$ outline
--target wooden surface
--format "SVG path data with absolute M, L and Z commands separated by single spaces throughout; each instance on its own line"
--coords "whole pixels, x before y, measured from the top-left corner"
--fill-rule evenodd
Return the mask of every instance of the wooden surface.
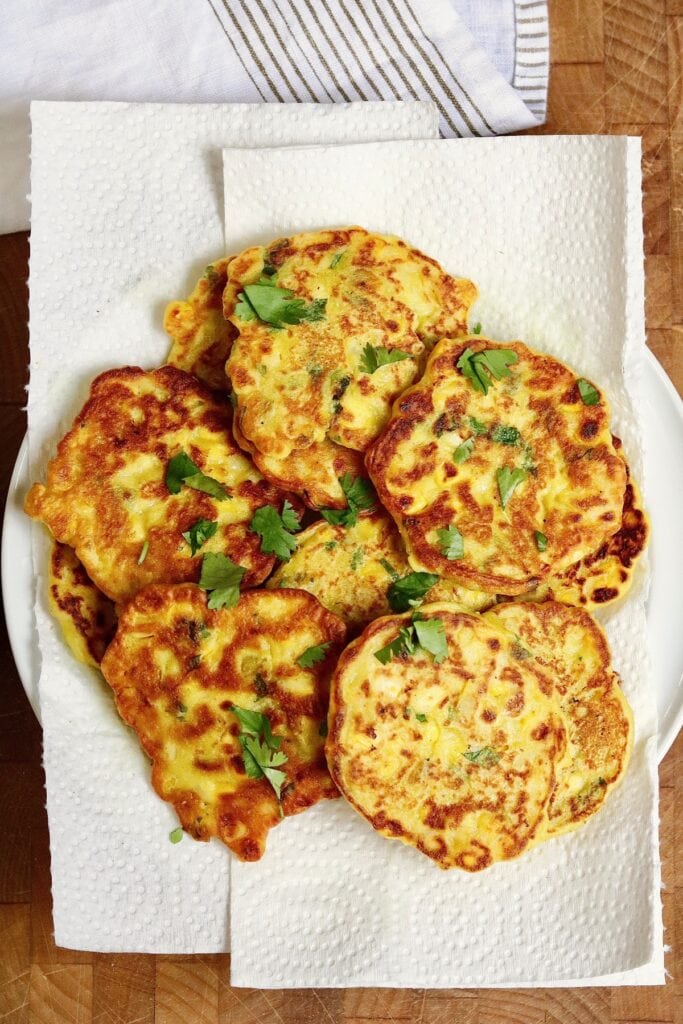
M 52 938 L 48 843 L 41 764 L 40 731 L 18 681 L 3 625 L 0 635 L 0 1023 L 19 1024 L 27 1021 L 54 1024 L 212 1024 L 217 1021 L 233 1024 L 358 1024 L 370 1021 L 398 1021 L 416 1024 L 604 1024 L 608 1022 L 683 1022 L 683 733 L 661 767 L 661 842 L 665 887 L 664 907 L 670 978 L 665 987 L 647 988 L 495 991 L 333 990 L 286 992 L 230 989 L 227 956 L 191 957 L 107 956 L 56 949 Z M 629 133 L 643 136 L 648 342 L 681 392 L 683 387 L 683 0 L 552 0 L 552 68 L 548 122 L 541 133 Z M 0 339 L 4 372 L 0 376 L 0 484 L 4 495 L 14 458 L 24 432 L 23 404 L 27 358 L 27 237 L 17 235 L 0 237 Z

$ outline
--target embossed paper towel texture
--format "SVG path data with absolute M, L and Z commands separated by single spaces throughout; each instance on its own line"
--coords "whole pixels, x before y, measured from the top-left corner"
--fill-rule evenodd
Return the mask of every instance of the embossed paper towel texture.
M 160 323 L 166 301 L 186 294 L 207 261 L 223 253 L 221 146 L 350 141 L 359 138 L 418 138 L 436 135 L 436 111 L 428 104 L 359 104 L 335 106 L 58 104 L 40 102 L 32 106 L 32 233 L 30 279 L 31 370 L 29 400 L 31 479 L 43 479 L 46 460 L 75 415 L 94 375 L 112 366 L 130 364 L 151 367 L 164 362 L 169 347 Z M 73 662 L 45 605 L 46 531 L 35 525 L 33 535 L 38 584 L 37 619 L 43 665 L 39 685 L 44 735 L 56 942 L 62 946 L 111 951 L 209 952 L 227 949 L 229 854 L 219 842 L 169 844 L 168 832 L 178 824 L 172 812 L 150 789 L 148 764 L 132 735 L 117 717 L 105 684 L 96 674 Z
M 465 986 L 585 981 L 649 965 L 615 981 L 662 981 L 662 946 L 657 843 L 655 708 L 647 671 L 643 584 L 624 607 L 606 618 L 615 664 L 635 713 L 636 743 L 626 779 L 588 826 L 481 874 L 444 873 L 414 850 L 380 837 L 345 802 L 321 805 L 273 831 L 265 858 L 256 865 L 234 864 L 232 876 L 232 983 L 257 986 L 337 986 L 342 985 Z M 224 152 L 226 239 L 233 248 L 305 228 L 352 223 L 400 235 L 441 261 L 449 271 L 473 278 L 481 292 L 473 316 L 494 339 L 521 339 L 568 361 L 577 371 L 601 383 L 613 403 L 614 421 L 637 479 L 642 479 L 638 391 L 644 336 L 640 169 L 638 140 L 593 138 L 522 139 L 384 144 L 301 151 Z

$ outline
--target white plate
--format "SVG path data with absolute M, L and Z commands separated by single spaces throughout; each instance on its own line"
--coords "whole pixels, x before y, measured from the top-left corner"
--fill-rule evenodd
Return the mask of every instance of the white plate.
M 652 577 L 648 606 L 648 619 L 653 685 L 656 691 L 660 727 L 659 758 L 664 757 L 683 722 L 683 632 L 679 612 L 683 604 L 683 538 L 679 529 L 683 505 L 683 403 L 660 364 L 648 350 L 645 362 L 643 423 L 646 452 L 646 505 L 652 521 L 651 559 Z M 10 643 L 19 674 L 31 705 L 39 719 L 38 682 L 40 663 L 33 613 L 33 569 L 31 559 L 30 522 L 21 510 L 28 485 L 27 445 L 25 439 L 18 454 L 10 484 L 3 525 L 2 546 L 2 592 Z

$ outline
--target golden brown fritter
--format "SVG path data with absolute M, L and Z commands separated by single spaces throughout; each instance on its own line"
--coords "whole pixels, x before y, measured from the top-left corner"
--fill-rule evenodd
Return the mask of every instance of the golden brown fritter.
M 374 619 L 392 613 L 387 593 L 394 580 L 411 573 L 403 544 L 396 526 L 387 514 L 378 510 L 360 516 L 355 524 L 349 527 L 333 525 L 323 520 L 313 524 L 299 534 L 297 548 L 290 560 L 280 565 L 265 585 L 269 588 L 299 587 L 315 595 L 324 606 L 344 620 L 352 633 L 356 633 Z M 491 606 L 496 599 L 491 595 L 458 587 L 450 581 L 440 580 L 425 595 L 426 602 L 448 601 L 460 611 L 478 611 Z
M 326 751 L 331 774 L 346 799 L 382 834 L 416 847 L 442 867 L 477 871 L 522 853 L 533 839 L 555 785 L 555 765 L 566 749 L 566 730 L 556 702 L 552 679 L 533 659 L 521 656 L 515 636 L 487 622 L 483 616 L 458 613 L 445 603 L 422 606 L 422 619 L 442 622 L 449 651 L 439 665 L 425 650 L 400 654 L 384 665 L 375 654 L 399 636 L 399 630 L 410 626 L 411 614 L 377 619 L 343 652 L 332 681 Z
M 47 485 L 37 484 L 28 492 L 26 513 L 44 522 L 58 541 L 72 546 L 94 584 L 115 602 L 125 602 L 143 586 L 156 582 L 197 581 L 204 552 L 221 552 L 246 569 L 242 586 L 255 586 L 269 575 L 275 558 L 260 551 L 260 538 L 248 529 L 255 510 L 268 503 L 280 508 L 287 496 L 267 482 L 232 440 L 230 404 L 189 374 L 169 366 L 151 372 L 129 367 L 105 372 L 93 382 L 89 398 L 48 467 Z M 178 494 L 170 494 L 165 481 L 169 461 L 181 452 L 186 452 L 202 472 L 222 484 L 228 495 L 221 500 L 183 484 Z M 194 557 L 183 535 L 201 518 L 218 524 L 217 531 Z
M 462 585 L 492 593 L 521 594 L 599 548 L 619 529 L 627 472 L 613 445 L 609 429 L 609 410 L 605 396 L 594 389 L 595 404 L 584 404 L 579 386 L 593 388 L 555 358 L 532 351 L 520 342 L 498 343 L 477 335 L 462 339 L 444 339 L 434 349 L 422 379 L 396 402 L 390 424 L 366 454 L 366 465 L 380 497 L 402 532 L 413 568 L 433 571 Z M 473 356 L 486 351 L 510 353 L 509 373 L 491 381 L 487 394 L 475 388 L 461 367 L 468 350 Z
M 168 304 L 164 317 L 164 328 L 171 338 L 172 344 L 168 359 L 168 364 L 193 374 L 212 389 L 226 391 L 230 387 L 225 372 L 225 365 L 236 329 L 223 316 L 222 299 L 227 280 L 228 257 L 214 261 L 208 266 L 189 297 L 185 300 L 175 300 Z
M 247 250 L 230 262 L 223 310 L 239 332 L 232 346 L 227 368 L 237 403 L 239 432 L 265 456 L 285 460 L 295 451 L 322 443 L 326 438 L 362 452 L 387 422 L 392 401 L 418 374 L 428 347 L 440 336 L 465 333 L 469 308 L 477 295 L 473 283 L 448 276 L 436 262 L 396 238 L 371 234 L 359 227 L 300 234 Z M 275 288 L 288 290 L 300 303 L 299 322 L 263 320 L 258 315 L 256 298 L 240 298 L 250 286 L 256 286 L 262 301 L 270 303 Z
M 263 855 L 268 831 L 285 816 L 295 815 L 323 799 L 339 796 L 326 768 L 323 748 L 330 675 L 345 636 L 344 624 L 308 593 L 292 590 L 245 592 L 234 608 L 209 611 L 204 593 L 193 584 L 150 586 L 139 592 L 122 613 L 117 632 L 103 660 L 101 669 L 114 692 L 119 713 L 137 734 L 143 748 L 153 762 L 152 783 L 159 796 L 172 803 L 185 830 L 201 841 L 217 835 L 241 860 L 257 860 Z M 232 708 L 265 716 L 275 740 L 260 761 L 266 768 L 269 749 L 286 756 L 273 770 L 283 773 L 280 802 L 268 777 L 248 775 L 240 734 L 246 732 Z M 325 644 L 320 660 L 303 669 L 298 661 L 307 650 Z
M 54 542 L 52 546 L 49 575 L 49 602 L 51 610 L 62 630 L 65 641 L 76 659 L 81 662 L 95 667 L 99 666 L 107 646 L 113 637 L 116 627 L 116 617 L 114 605 L 91 581 L 73 549 L 67 545 Z

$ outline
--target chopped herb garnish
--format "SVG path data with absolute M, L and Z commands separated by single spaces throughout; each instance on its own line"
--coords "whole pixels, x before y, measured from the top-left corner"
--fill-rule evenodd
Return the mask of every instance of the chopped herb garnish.
M 512 644 L 510 649 L 513 656 L 518 660 L 526 660 L 532 657 L 531 652 L 527 649 L 518 641 L 517 641 Z
M 272 734 L 270 722 L 266 715 L 232 705 L 231 710 L 241 725 L 241 732 L 238 738 L 242 749 L 243 762 L 247 776 L 251 778 L 266 778 L 274 790 L 279 804 L 281 797 L 281 790 L 286 777 L 285 773 L 278 769 L 289 760 L 280 749 L 282 738 Z
M 475 436 L 480 436 L 484 435 L 489 431 L 485 424 L 474 417 L 469 417 L 469 423 L 472 431 Z
M 350 566 L 351 570 L 355 572 L 359 567 L 362 563 L 364 558 L 364 553 L 363 549 L 359 547 L 353 553 L 351 559 Z
M 302 668 L 306 669 L 311 668 L 316 664 L 324 660 L 331 643 L 329 642 L 318 645 L 312 646 L 306 649 L 297 660 L 297 664 Z
M 342 258 L 346 250 L 342 250 L 334 254 L 330 263 L 330 269 L 335 269 L 338 265 Z
M 548 539 L 545 534 L 539 531 L 535 531 L 534 535 L 537 548 L 540 553 L 546 551 L 548 543 Z
M 400 575 L 394 567 L 384 558 L 380 558 L 379 563 L 385 570 L 394 582 L 398 581 L 400 579 Z
M 458 529 L 454 525 L 450 525 L 446 528 L 437 530 L 437 537 L 442 554 L 449 560 L 456 560 L 464 557 L 464 538 Z
M 326 550 L 330 551 L 335 549 L 338 545 L 338 541 L 334 540 L 333 540 L 326 542 L 324 546 Z
M 390 350 L 383 346 L 373 346 L 369 343 L 364 346 L 360 364 L 360 369 L 362 373 L 372 374 L 381 367 L 390 364 L 412 358 L 411 354 L 399 349 L 394 349 Z
M 472 334 L 477 335 L 481 334 L 482 328 L 481 322 L 477 322 L 472 329 Z
M 183 719 L 187 712 L 187 708 L 182 702 L 178 702 L 176 709 L 176 716 Z
M 193 557 L 207 540 L 214 536 L 218 527 L 217 521 L 211 521 L 204 519 L 199 519 L 192 525 L 188 531 L 182 533 L 182 535 L 190 547 Z
M 146 539 L 143 543 L 137 560 L 137 564 L 142 565 L 146 559 L 149 549 L 149 541 Z
M 413 617 L 411 624 L 400 628 L 398 637 L 373 654 L 383 664 L 389 663 L 394 657 L 409 656 L 414 654 L 421 649 L 431 654 L 435 663 L 439 664 L 447 657 L 448 651 L 446 638 L 442 619 L 424 619 L 416 613 Z
M 577 382 L 579 393 L 582 401 L 584 405 L 591 406 L 598 404 L 600 399 L 599 391 L 586 379 L 578 379 Z
M 474 445 L 474 438 L 469 438 L 456 448 L 453 454 L 453 461 L 457 464 L 461 464 L 468 460 L 472 452 Z
M 270 278 L 275 276 L 278 268 L 272 263 L 266 254 L 262 270 L 262 276 Z
M 493 441 L 501 444 L 513 446 L 518 444 L 520 440 L 520 433 L 518 429 L 512 426 L 497 425 L 492 430 L 490 436 Z
M 234 314 L 241 320 L 247 322 L 257 319 L 279 330 L 285 325 L 296 325 L 302 322 L 316 322 L 324 319 L 327 299 L 315 299 L 307 304 L 304 299 L 294 297 L 294 292 L 289 289 L 279 288 L 266 276 L 256 283 L 244 286 L 243 291 L 238 294 Z
M 204 474 L 186 452 L 182 451 L 168 462 L 165 479 L 166 485 L 170 493 L 175 494 L 179 493 L 183 484 L 191 488 L 208 494 L 218 500 L 223 500 L 229 497 L 224 486 L 213 478 Z
M 508 502 L 514 491 L 528 476 L 527 472 L 523 469 L 516 468 L 512 470 L 507 466 L 497 470 L 496 475 L 498 487 L 502 508 L 505 509 Z
M 466 751 L 462 754 L 466 759 L 477 766 L 490 767 L 498 763 L 501 755 L 490 747 L 486 746 L 481 748 L 472 750 L 472 749 Z
M 215 610 L 225 607 L 231 607 L 237 604 L 239 599 L 239 588 L 246 569 L 236 564 L 227 556 L 221 553 L 209 553 L 204 554 L 199 582 L 200 588 L 210 592 L 208 603 L 209 609 Z
M 420 605 L 428 591 L 440 580 L 438 575 L 425 572 L 413 572 L 401 578 L 397 579 L 388 587 L 387 595 L 390 606 L 393 611 L 398 613 L 407 611 Z
M 413 713 L 415 717 L 419 722 L 423 723 L 427 721 L 427 715 L 423 713 L 413 712 Z
M 250 531 L 258 534 L 261 538 L 261 552 L 268 554 L 274 554 L 283 561 L 287 561 L 297 546 L 297 541 L 292 534 L 299 531 L 300 527 L 299 519 L 290 503 L 286 499 L 281 514 L 273 505 L 265 505 L 255 511 L 250 524 Z
M 321 514 L 325 520 L 334 525 L 341 525 L 345 527 L 353 526 L 357 521 L 359 512 L 374 508 L 376 501 L 376 494 L 372 485 L 369 480 L 359 477 L 353 478 L 348 472 L 338 479 L 347 501 L 347 508 L 342 510 L 330 509 L 320 509 Z
M 182 827 L 179 826 L 173 830 L 169 833 L 169 839 L 171 843 L 176 844 L 182 840 L 184 832 Z
M 476 352 L 467 347 L 458 360 L 457 367 L 470 382 L 474 389 L 486 395 L 494 379 L 498 380 L 511 376 L 508 366 L 518 361 L 518 356 L 514 351 L 505 349 L 487 349 Z

